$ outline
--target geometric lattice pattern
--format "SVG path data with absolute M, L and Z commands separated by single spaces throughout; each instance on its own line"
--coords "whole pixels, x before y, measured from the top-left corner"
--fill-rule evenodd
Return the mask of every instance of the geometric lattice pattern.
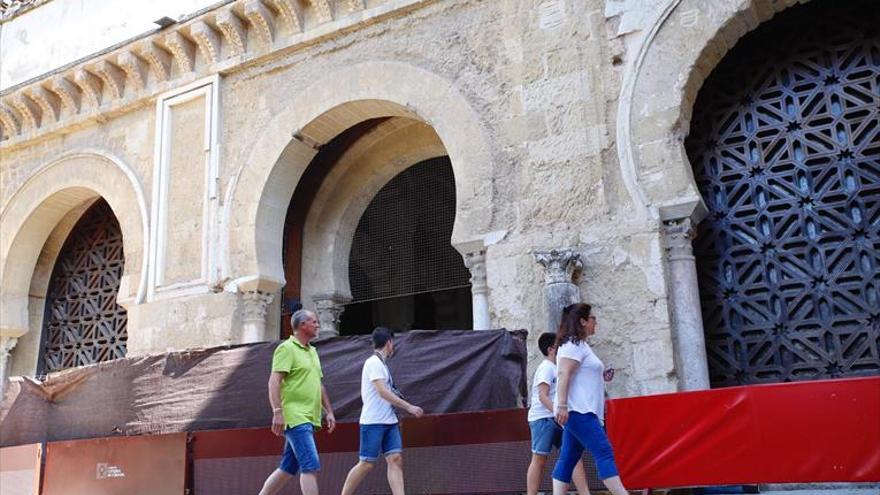
M 880 374 L 880 105 L 880 9 L 875 1 L 825 1 L 794 7 L 741 40 L 707 80 L 698 97 L 686 146 L 699 189 L 710 211 L 694 240 L 712 386 L 720 386 Z
M 124 308 L 115 303 L 124 266 L 123 245 L 120 227 L 108 204 L 102 199 L 89 208 L 77 223 L 65 242 L 54 267 L 47 297 L 47 307 L 43 337 L 42 372 L 49 372 L 124 357 L 126 353 L 127 329 L 127 314 Z
M 456 210 L 455 185 L 452 167 L 448 157 L 441 157 L 416 164 L 397 175 L 377 193 L 361 217 L 354 236 L 350 254 L 349 277 L 354 303 L 469 286 L 470 274 L 461 256 L 450 243 Z

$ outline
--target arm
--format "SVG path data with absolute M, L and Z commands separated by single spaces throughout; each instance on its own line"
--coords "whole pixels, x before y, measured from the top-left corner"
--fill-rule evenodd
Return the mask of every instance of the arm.
M 268 386 L 269 401 L 273 410 L 271 429 L 274 434 L 279 436 L 283 434 L 285 423 L 282 406 L 280 392 L 281 388 L 281 384 L 287 373 L 279 372 L 272 372 L 269 377 Z
M 394 406 L 402 409 L 417 417 L 421 417 L 424 413 L 422 408 L 413 405 L 399 397 L 388 389 L 382 379 L 377 379 L 372 381 L 372 383 L 380 397 L 382 398 Z
M 578 364 L 575 360 L 567 358 L 558 358 L 557 369 L 558 376 L 557 387 L 557 398 L 556 419 L 559 424 L 564 426 L 567 421 L 569 413 L 567 403 L 569 390 L 573 373 Z
M 550 411 L 553 411 L 554 408 L 553 403 L 549 396 L 549 390 L 550 386 L 546 383 L 538 383 L 538 397 L 541 404 Z
M 322 382 L 321 387 L 321 400 L 323 408 L 325 412 L 328 430 L 328 433 L 332 433 L 335 429 L 336 423 L 335 417 L 330 399 L 326 389 Z

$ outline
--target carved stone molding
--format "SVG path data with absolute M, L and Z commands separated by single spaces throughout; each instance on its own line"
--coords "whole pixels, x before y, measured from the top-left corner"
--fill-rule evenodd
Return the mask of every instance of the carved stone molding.
M 675 260 L 694 260 L 692 242 L 696 235 L 696 229 L 690 218 L 685 218 L 676 220 L 667 221 L 663 223 L 663 230 L 665 241 L 665 249 L 667 257 L 670 261 Z
M 573 279 L 574 273 L 581 270 L 583 266 L 580 253 L 577 253 L 570 249 L 555 249 L 548 251 L 537 251 L 533 253 L 534 259 L 544 268 L 545 284 L 572 283 Z
M 477 293 L 484 294 L 488 292 L 487 274 L 486 265 L 486 251 L 484 249 L 468 253 L 463 256 L 465 265 L 470 272 L 471 276 L 470 281 L 472 286 L 471 288 L 473 293 Z
M 315 306 L 315 311 L 320 324 L 319 337 L 339 336 L 339 326 L 341 314 L 344 312 L 344 305 L 351 300 L 335 292 L 333 293 L 316 295 L 314 298 Z
M 265 322 L 267 311 L 269 306 L 274 300 L 274 294 L 261 291 L 248 291 L 241 294 L 244 304 L 242 320 L 245 322 Z

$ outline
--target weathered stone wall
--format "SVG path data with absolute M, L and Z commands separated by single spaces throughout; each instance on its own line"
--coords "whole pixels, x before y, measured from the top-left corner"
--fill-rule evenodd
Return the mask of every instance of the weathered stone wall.
M 219 112 L 214 229 L 208 245 L 215 264 L 198 290 L 161 297 L 143 296 L 137 288 L 145 275 L 140 266 L 130 270 L 129 288 L 122 299 L 129 311 L 129 353 L 137 354 L 242 341 L 243 290 L 276 293 L 281 284 L 280 229 L 293 188 L 315 152 L 311 145 L 323 143 L 352 123 L 370 117 L 395 116 L 427 123 L 445 147 L 455 169 L 459 201 L 454 244 L 494 233 L 486 250 L 491 326 L 529 329 L 533 343 L 543 330 L 543 273 L 531 253 L 565 246 L 581 254 L 584 267 L 575 280 L 583 300 L 593 304 L 599 323 L 594 346 L 606 364 L 619 370 L 610 390 L 612 397 L 671 391 L 678 387 L 667 281 L 662 221 L 690 215 L 700 203 L 680 144 L 696 89 L 727 46 L 774 11 L 761 1 L 699 2 L 568 0 L 430 0 L 342 32 L 330 32 L 307 43 L 272 52 L 241 65 L 226 61 L 219 82 Z M 156 98 L 150 98 L 115 112 L 0 149 L 0 191 L 4 216 L 29 177 L 58 156 L 91 150 L 110 155 L 130 168 L 154 211 L 156 162 Z M 13 352 L 13 373 L 33 371 L 35 335 L 40 327 L 39 294 L 31 294 L 28 351 Z M 126 262 L 140 264 L 151 248 L 144 238 L 126 246 Z M 140 215 L 137 199 L 111 205 L 119 218 Z M 304 291 L 321 292 L 336 283 L 322 273 L 317 281 L 304 280 Z M 278 296 L 269 306 L 266 335 L 277 335 Z M 48 246 L 36 265 L 40 273 L 51 272 L 54 255 Z M 203 212 L 172 208 L 167 222 L 180 222 Z M 181 266 L 196 266 L 204 261 L 195 249 L 189 259 L 165 260 Z M 193 166 L 189 180 L 202 186 L 205 167 Z M 307 263 L 320 251 L 306 239 Z M 540 359 L 536 344 L 531 346 L 531 371 Z M 419 144 L 398 154 L 419 157 Z M 98 180 L 94 194 L 106 194 Z M 341 201 L 327 191 L 318 196 Z M 737 21 L 743 15 L 755 22 Z

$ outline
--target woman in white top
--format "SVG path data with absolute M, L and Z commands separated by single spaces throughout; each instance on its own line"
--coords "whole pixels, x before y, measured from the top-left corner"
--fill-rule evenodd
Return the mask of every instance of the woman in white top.
M 585 447 L 594 456 L 600 477 L 613 495 L 627 495 L 618 473 L 611 446 L 604 429 L 604 383 L 603 379 L 604 365 L 586 342 L 586 338 L 594 334 L 596 329 L 596 318 L 591 313 L 591 305 L 579 303 L 565 308 L 557 335 L 557 394 L 555 406 L 556 420 L 564 429 L 559 458 L 553 472 L 553 495 L 562 495 L 566 493 L 571 482 L 573 468 L 581 458 Z

